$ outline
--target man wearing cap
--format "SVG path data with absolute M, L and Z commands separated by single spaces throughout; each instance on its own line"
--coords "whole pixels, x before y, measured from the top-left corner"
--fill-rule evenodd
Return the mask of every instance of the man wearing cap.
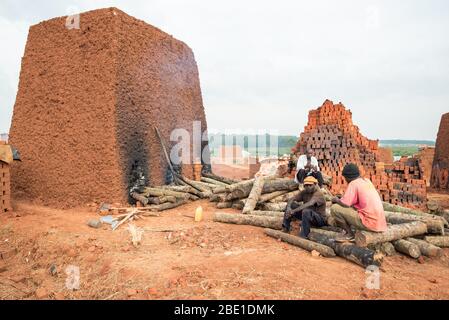
M 354 234 L 351 229 L 352 225 L 355 229 L 376 232 L 384 232 L 387 228 L 386 220 L 382 202 L 380 197 L 372 182 L 368 179 L 361 177 L 359 169 L 356 164 L 347 164 L 343 170 L 343 175 L 348 184 L 347 190 L 342 198 L 335 198 L 331 201 L 335 204 L 331 208 L 331 214 L 334 218 L 338 226 L 345 230 L 346 235 L 337 239 L 341 242 L 354 240 Z
M 302 184 L 305 178 L 309 176 L 313 176 L 318 182 L 320 189 L 323 185 L 324 181 L 319 167 L 318 160 L 313 155 L 313 149 L 308 149 L 305 155 L 301 155 L 298 159 L 296 168 L 298 169 L 296 173 L 295 178 L 296 183 Z
M 321 227 L 327 225 L 326 220 L 326 201 L 323 194 L 318 186 L 318 182 L 314 177 L 310 176 L 304 179 L 304 190 L 294 197 L 289 201 L 284 215 L 283 226 L 283 231 L 287 233 L 290 232 L 290 225 L 293 218 L 296 218 L 302 221 L 300 235 L 303 238 L 307 238 L 310 232 L 310 227 Z

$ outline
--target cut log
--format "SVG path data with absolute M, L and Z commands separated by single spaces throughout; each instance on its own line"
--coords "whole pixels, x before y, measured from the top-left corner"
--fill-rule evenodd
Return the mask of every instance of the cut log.
M 220 181 L 229 185 L 240 182 L 229 178 L 228 178 L 216 175 L 212 173 L 204 173 L 203 171 L 202 175 L 203 177 L 210 178 L 215 180 Z
M 368 249 L 379 252 L 385 255 L 386 256 L 392 256 L 396 254 L 396 250 L 394 246 L 391 242 L 384 242 L 386 243 L 381 243 L 368 245 Z
M 311 232 L 324 235 L 332 239 L 334 239 L 342 234 L 337 232 L 321 229 L 315 228 L 311 228 Z
M 233 202 L 219 202 L 216 205 L 216 207 L 217 209 L 221 209 L 232 208 L 233 204 Z
M 380 266 L 382 262 L 383 255 L 375 252 L 366 248 L 362 248 L 352 244 L 346 243 L 338 243 L 333 239 L 323 234 L 312 232 L 309 235 L 309 239 L 316 242 L 323 244 L 332 248 L 338 256 L 342 257 L 359 265 L 365 267 L 372 266 L 370 265 Z
M 284 178 L 280 179 L 269 179 L 265 182 L 262 194 L 268 193 L 272 193 L 272 192 L 285 190 L 290 191 L 298 190 L 299 185 L 293 180 L 291 179 L 287 179 Z
M 159 199 L 159 203 L 154 203 L 156 204 L 160 204 L 168 202 L 173 203 L 174 203 L 178 201 L 176 197 L 172 196 L 162 196 L 157 199 Z
M 427 226 L 424 222 L 417 221 L 401 224 L 389 226 L 385 232 L 379 233 L 372 232 L 366 231 L 357 231 L 355 237 L 356 242 L 357 246 L 361 247 L 365 247 L 370 244 L 374 244 L 379 243 L 388 242 L 427 233 Z
M 213 219 L 216 222 L 228 223 L 232 224 L 245 225 L 249 225 L 267 228 L 279 230 L 283 229 L 282 228 L 282 220 L 278 218 L 274 217 L 254 216 L 252 215 L 234 214 L 219 212 L 215 212 Z
M 400 212 L 413 215 L 426 217 L 431 218 L 439 219 L 439 220 L 443 221 L 444 225 L 448 227 L 448 221 L 445 219 L 443 217 L 431 214 L 416 210 L 395 205 L 385 202 L 383 202 L 383 206 L 385 211 L 394 212 Z
M 258 202 L 261 203 L 267 202 L 271 200 L 281 196 L 288 193 L 288 191 L 286 190 L 281 190 L 283 191 L 278 191 L 271 193 L 264 194 L 260 196 Z
M 225 199 L 227 198 L 227 194 L 226 193 L 222 193 L 220 194 L 211 194 L 211 196 L 209 198 L 210 201 L 213 202 L 229 202 Z
M 442 255 L 443 251 L 442 249 L 432 244 L 422 240 L 413 238 L 407 238 L 404 240 L 406 240 L 418 246 L 422 254 L 423 255 L 429 257 L 438 257 Z
M 192 194 L 187 193 L 169 190 L 168 189 L 154 188 L 152 188 L 148 187 L 144 189 L 144 195 L 148 197 L 149 196 L 158 196 L 156 197 L 165 196 L 173 196 L 177 198 L 184 199 L 190 199 L 191 195 Z
M 148 199 L 148 204 L 152 204 L 157 205 L 161 204 L 161 203 L 160 199 L 164 197 L 150 197 L 146 199 Z M 175 200 L 176 202 L 176 199 L 177 198 L 173 197 Z
M 182 205 L 188 202 L 186 200 L 182 200 L 174 203 L 169 202 L 163 203 L 159 205 L 155 205 L 147 207 L 148 208 L 152 211 L 158 212 L 174 208 Z
M 283 219 L 284 215 L 284 213 L 283 212 L 275 211 L 259 211 L 255 210 L 250 212 L 250 215 L 263 216 L 275 217 Z
M 449 247 L 449 236 L 427 236 L 423 239 L 427 242 L 433 245 L 437 246 L 441 248 L 445 247 L 445 248 Z
M 260 209 L 266 211 L 276 211 L 285 212 L 287 206 L 287 202 L 281 202 L 279 203 L 264 203 L 260 205 Z
M 143 195 L 136 192 L 133 192 L 130 194 L 133 199 L 140 202 L 143 206 L 146 206 L 149 202 L 148 198 Z
M 421 252 L 418 246 L 415 244 L 406 240 L 402 239 L 394 241 L 393 240 L 393 244 L 396 250 L 397 251 L 416 259 L 420 257 L 421 256 Z
M 435 219 L 430 217 L 420 216 L 403 213 L 391 212 L 385 211 L 385 215 L 388 222 L 392 224 L 401 224 L 413 221 L 420 221 L 426 224 L 428 229 L 428 233 L 444 235 L 444 223 L 439 219 Z
M 212 192 L 212 188 L 205 184 L 199 181 L 197 181 L 191 180 L 185 177 L 183 177 L 183 181 L 184 179 L 189 185 L 198 190 L 202 192 Z
M 301 192 L 298 190 L 294 190 L 296 191 L 289 192 L 285 194 L 275 198 L 271 199 L 270 202 L 278 203 L 279 202 L 287 202 L 292 198 L 299 194 Z M 262 197 L 264 196 L 263 194 Z
M 163 186 L 160 188 L 179 192 L 190 193 L 197 196 L 201 198 L 203 196 L 202 192 L 190 186 L 176 186 L 170 185 L 168 186 Z
M 276 239 L 280 239 L 285 242 L 303 249 L 310 252 L 315 251 L 319 252 L 322 256 L 327 257 L 335 257 L 336 255 L 333 249 L 328 246 L 308 240 L 295 236 L 279 231 L 271 229 L 265 229 L 265 234 Z
M 298 189 L 298 184 L 290 179 L 273 179 L 269 177 L 265 177 L 265 182 L 263 187 L 262 194 L 270 193 L 278 191 L 284 191 L 282 190 L 292 191 Z M 230 193 L 227 198 L 229 201 L 236 199 L 244 198 L 248 197 L 251 191 L 254 181 L 253 179 L 250 183 L 246 182 L 247 183 L 236 184 L 226 187 Z
M 205 177 L 201 177 L 201 182 L 203 182 L 214 185 L 221 186 L 228 186 L 229 184 L 213 179 Z
M 257 177 L 255 181 L 252 188 L 244 207 L 242 211 L 243 214 L 247 214 L 254 210 L 255 209 L 260 196 L 261 196 L 265 181 L 264 177 Z

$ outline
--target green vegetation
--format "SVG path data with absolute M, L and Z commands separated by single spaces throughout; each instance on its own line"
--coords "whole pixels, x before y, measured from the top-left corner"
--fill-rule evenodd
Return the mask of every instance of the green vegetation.
M 262 135 L 258 136 L 254 135 L 239 135 L 211 134 L 209 137 L 209 143 L 212 156 L 216 156 L 220 145 L 238 145 L 242 147 L 242 149 L 253 155 L 265 156 L 276 155 L 280 156 L 291 153 L 291 149 L 297 144 L 298 137 L 292 136 L 288 136 Z M 393 156 L 411 156 L 419 152 L 419 146 L 435 146 L 435 141 L 419 140 L 380 140 L 379 143 L 381 147 L 390 147 L 393 151 Z M 270 149 L 270 145 L 277 146 L 277 148 Z

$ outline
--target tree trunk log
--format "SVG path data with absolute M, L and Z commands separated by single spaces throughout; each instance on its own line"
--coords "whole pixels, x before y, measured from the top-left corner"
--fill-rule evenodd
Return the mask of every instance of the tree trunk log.
M 232 208 L 233 204 L 233 202 L 219 202 L 216 204 L 216 208 L 219 209 L 223 209 Z
M 430 218 L 423 216 L 411 215 L 411 214 L 391 212 L 385 211 L 385 215 L 388 222 L 392 224 L 401 224 L 413 221 L 420 221 L 426 224 L 428 229 L 428 233 L 432 233 L 437 234 L 444 235 L 444 223 L 439 219 Z
M 260 209 L 266 211 L 278 211 L 283 212 L 285 211 L 287 206 L 287 202 L 282 202 L 278 203 L 264 203 L 260 205 Z
M 295 236 L 279 231 L 271 229 L 265 229 L 265 234 L 276 239 L 280 239 L 285 242 L 303 249 L 310 252 L 315 250 L 325 257 L 335 257 L 336 255 L 333 249 L 328 246 L 308 240 Z
M 214 185 L 221 186 L 228 186 L 229 184 L 213 179 L 205 177 L 201 177 L 201 182 L 202 182 Z
M 324 235 L 332 239 L 334 239 L 339 236 L 340 236 L 340 233 L 332 231 L 321 229 L 315 228 L 311 228 L 311 232 Z
M 131 196 L 134 200 L 138 201 L 144 206 L 146 206 L 149 202 L 148 198 L 143 195 L 136 192 L 132 192 L 131 195 Z
M 267 202 L 273 199 L 281 196 L 288 193 L 288 191 L 286 190 L 281 190 L 283 191 L 278 191 L 271 193 L 264 194 L 259 197 L 259 201 L 257 202 L 262 203 Z
M 292 191 L 298 188 L 298 184 L 290 179 L 273 179 L 265 177 L 265 182 L 263 187 L 262 194 L 270 193 L 278 191 L 284 191 L 282 190 Z M 254 184 L 254 180 L 249 180 L 251 181 L 236 184 L 226 187 L 230 193 L 226 199 L 230 201 L 236 199 L 244 198 L 248 197 L 252 189 L 252 185 Z
M 323 234 L 312 232 L 309 235 L 309 239 L 316 242 L 326 245 L 332 248 L 338 256 L 342 257 L 361 266 L 366 267 L 373 265 L 380 266 L 382 262 L 383 255 L 377 253 L 371 250 L 364 248 L 359 247 L 352 244 L 344 243 L 338 243 L 333 239 Z
M 248 214 L 252 215 L 261 216 L 276 217 L 282 219 L 283 219 L 284 215 L 284 213 L 283 212 L 275 211 L 260 211 L 254 210 L 256 211 L 252 211 Z
M 203 197 L 203 193 L 194 188 L 190 186 L 162 186 L 161 189 L 165 189 L 174 191 L 179 192 L 190 193 L 199 197 Z
M 389 226 L 385 232 L 379 233 L 372 232 L 366 231 L 357 231 L 355 238 L 357 246 L 361 247 L 365 247 L 370 244 L 374 244 L 379 243 L 388 242 L 427 233 L 427 226 L 424 222 L 417 221 L 396 225 Z
M 257 177 L 255 181 L 252 188 L 244 207 L 242 211 L 243 214 L 247 214 L 254 210 L 255 209 L 260 196 L 261 196 L 265 181 L 264 177 Z
M 368 249 L 379 252 L 385 255 L 386 256 L 392 256 L 396 254 L 396 250 L 394 246 L 391 242 L 384 242 L 386 243 L 381 243 L 368 245 Z
M 159 205 L 149 206 L 150 211 L 156 211 L 154 212 L 162 211 L 174 208 L 182 205 L 188 202 L 186 200 L 182 200 L 174 203 L 168 202 Z
M 190 199 L 191 195 L 188 193 L 181 192 L 164 189 L 158 188 L 152 188 L 148 187 L 144 189 L 144 195 L 149 196 L 155 196 L 159 197 L 164 196 L 173 196 L 177 198 L 186 199 Z
M 423 239 L 427 242 L 433 245 L 437 246 L 441 248 L 445 247 L 445 248 L 449 247 L 449 236 L 438 236 L 440 237 L 434 236 L 427 236 Z
M 298 190 L 290 192 L 289 192 L 285 194 L 275 198 L 274 198 L 269 201 L 275 203 L 282 202 L 287 202 L 292 198 L 300 193 L 300 191 Z M 263 194 L 262 196 L 264 196 Z
M 210 198 L 209 196 L 209 201 L 212 202 L 229 202 L 226 200 L 227 194 L 225 193 L 221 193 L 223 194 L 211 194 Z
M 424 256 L 431 257 L 438 257 L 442 255 L 443 251 L 442 249 L 432 244 L 422 240 L 413 238 L 406 238 L 406 240 L 418 246 L 421 252 Z
M 282 220 L 278 218 L 272 217 L 255 216 L 251 215 L 236 214 L 232 214 L 220 212 L 215 212 L 213 220 L 216 222 L 220 222 L 233 224 L 244 225 L 249 225 L 268 228 L 273 229 L 282 230 Z
M 216 175 L 212 173 L 202 173 L 203 178 L 204 177 L 213 179 L 224 183 L 229 185 L 234 184 L 240 182 L 238 181 L 224 177 Z
M 394 212 L 399 212 L 408 214 L 413 215 L 420 216 L 437 219 L 443 221 L 444 225 L 448 227 L 448 222 L 447 220 L 440 216 L 434 215 L 420 211 L 407 208 L 395 205 L 385 202 L 383 202 L 383 206 L 385 211 Z
M 420 257 L 421 256 L 421 252 L 418 246 L 415 244 L 406 240 L 403 239 L 399 240 L 393 241 L 393 244 L 396 250 L 397 251 L 416 259 Z
M 209 193 L 207 192 L 212 192 L 213 189 L 206 184 L 199 181 L 190 180 L 190 179 L 183 177 L 184 180 L 190 185 L 194 188 L 202 192 Z

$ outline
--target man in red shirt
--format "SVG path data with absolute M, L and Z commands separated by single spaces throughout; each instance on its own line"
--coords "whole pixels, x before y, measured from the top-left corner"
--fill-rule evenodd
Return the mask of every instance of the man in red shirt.
M 387 228 L 386 220 L 382 202 L 380 197 L 372 182 L 368 179 L 361 177 L 359 169 L 355 164 L 347 164 L 343 170 L 343 174 L 348 184 L 347 190 L 342 198 L 335 198 L 331 201 L 335 204 L 331 208 L 331 214 L 334 218 L 338 226 L 342 228 L 346 231 L 346 236 L 337 240 L 339 241 L 354 241 L 354 234 L 349 226 L 353 226 L 356 229 L 377 232 L 384 232 Z

